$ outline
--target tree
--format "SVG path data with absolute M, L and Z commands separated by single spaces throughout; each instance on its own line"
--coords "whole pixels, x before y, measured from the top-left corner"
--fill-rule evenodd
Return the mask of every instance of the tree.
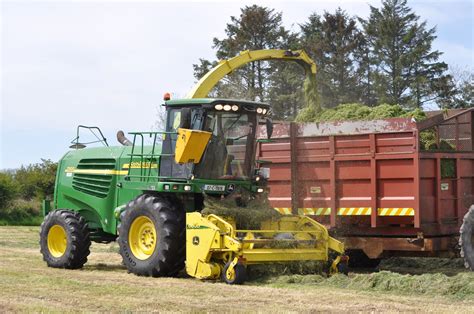
M 42 163 L 32 164 L 27 166 L 23 166 L 15 172 L 14 179 L 19 183 L 20 196 L 26 200 L 30 200 L 34 198 L 42 199 L 48 196 L 52 196 L 54 192 L 55 179 L 56 177 L 57 163 L 53 162 L 50 160 L 42 159 Z
M 445 108 L 453 109 L 466 108 L 470 108 L 474 107 L 474 72 L 468 70 L 464 70 L 458 67 L 453 67 L 450 69 L 450 73 L 449 77 L 451 78 L 449 89 L 449 93 L 447 97 L 443 97 L 439 102 L 440 107 Z
M 284 40 L 289 34 L 282 25 L 282 14 L 271 9 L 264 7 L 255 5 L 242 8 L 240 17 L 231 16 L 231 21 L 227 26 L 225 30 L 227 37 L 223 39 L 213 38 L 213 48 L 217 49 L 216 56 L 219 59 L 227 59 L 236 56 L 240 51 L 249 50 L 269 49 L 282 48 Z M 267 98 L 268 82 L 268 78 L 271 72 L 269 63 L 265 61 L 257 61 L 238 69 L 224 79 L 217 87 L 214 95 L 222 97 L 245 98 L 251 100 L 265 101 Z M 195 78 L 200 78 L 211 68 L 214 63 L 200 58 L 200 63 L 193 65 Z
M 359 19 L 363 26 L 370 48 L 370 54 L 377 66 L 376 70 L 374 86 L 380 101 L 395 104 L 400 104 L 405 106 L 420 107 L 426 102 L 433 101 L 442 96 L 444 91 L 439 89 L 446 81 L 445 72 L 448 66 L 442 62 L 438 62 L 441 52 L 432 49 L 432 42 L 436 37 L 435 28 L 427 29 L 426 21 L 420 23 L 419 18 L 407 5 L 407 0 L 383 0 L 381 9 L 370 6 L 371 13 L 367 20 Z
M 10 202 L 17 196 L 18 192 L 18 185 L 13 179 L 11 174 L 3 172 L 0 172 L 0 210 L 5 209 Z
M 357 28 L 356 19 L 348 16 L 346 12 L 339 8 L 333 14 L 325 12 L 322 17 L 314 13 L 310 15 L 307 22 L 301 25 L 301 37 L 303 48 L 310 54 L 317 64 L 318 68 L 317 81 L 320 90 L 321 98 L 321 102 L 324 107 L 333 107 L 341 103 L 353 102 L 358 100 L 362 97 L 361 87 L 362 83 L 357 72 L 363 54 L 359 52 L 362 48 L 363 38 L 361 31 Z

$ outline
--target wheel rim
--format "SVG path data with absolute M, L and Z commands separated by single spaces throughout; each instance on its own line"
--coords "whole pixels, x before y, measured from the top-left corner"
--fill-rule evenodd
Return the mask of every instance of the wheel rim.
M 129 233 L 129 240 L 130 248 L 132 252 L 137 259 L 144 260 L 148 259 L 153 253 L 155 251 L 157 239 L 156 230 L 154 224 L 148 217 L 144 216 L 139 216 L 132 222 Z
M 47 241 L 48 249 L 51 255 L 56 258 L 63 256 L 66 250 L 67 246 L 67 235 L 65 229 L 61 226 L 56 224 L 51 227 L 48 232 Z

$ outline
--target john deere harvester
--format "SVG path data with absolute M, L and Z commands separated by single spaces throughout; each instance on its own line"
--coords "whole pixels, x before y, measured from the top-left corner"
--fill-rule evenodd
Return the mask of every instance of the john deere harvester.
M 165 132 L 132 132 L 129 141 L 121 131 L 117 136 L 121 146 L 110 147 L 99 129 L 80 126 L 71 150 L 59 162 L 53 201 L 44 203 L 45 218 L 40 231 L 41 252 L 48 266 L 72 269 L 81 268 L 87 261 L 91 241 L 102 242 L 118 241 L 120 253 L 128 270 L 134 274 L 146 276 L 176 276 L 184 267 L 189 275 L 202 279 L 222 278 L 226 283 L 242 283 L 245 279 L 246 267 L 251 264 L 274 263 L 311 260 L 329 261 L 332 250 L 334 258 L 330 268 L 334 271 L 345 269 L 344 248 L 340 242 L 329 236 L 326 228 L 310 218 L 302 216 L 287 216 L 262 222 L 260 228 L 253 230 L 239 230 L 232 218 L 201 214 L 206 196 L 216 200 L 232 197 L 243 191 L 254 196 L 265 192 L 269 172 L 255 156 L 258 127 L 266 127 L 269 142 L 273 126 L 267 115 L 270 109 L 267 104 L 235 100 L 195 98 L 191 99 L 165 101 L 167 117 Z M 85 128 L 93 132 L 104 147 L 85 148 L 86 143 L 81 142 L 79 131 Z M 246 210 L 244 201 L 238 201 L 242 211 Z M 274 246 L 275 242 L 286 244 Z

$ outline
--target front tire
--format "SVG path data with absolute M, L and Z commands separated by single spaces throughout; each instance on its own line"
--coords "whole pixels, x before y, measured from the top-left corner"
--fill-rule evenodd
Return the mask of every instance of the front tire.
M 40 234 L 40 250 L 46 263 L 49 267 L 73 269 L 80 269 L 87 262 L 87 258 L 90 253 L 90 248 L 91 242 L 89 238 L 89 233 L 87 224 L 85 220 L 79 213 L 67 210 L 57 210 L 49 213 L 45 218 L 41 225 Z
M 465 267 L 473 271 L 474 271 L 474 206 L 473 204 L 463 218 L 463 222 L 460 229 L 460 235 L 459 244 L 461 248 L 461 255 L 464 259 Z
M 149 195 L 141 195 L 127 204 L 127 205 L 121 216 L 121 222 L 118 228 L 119 235 L 118 240 L 120 251 L 123 261 L 129 272 L 142 276 L 150 276 L 154 277 L 163 276 L 175 276 L 178 272 L 184 268 L 185 252 L 185 212 L 178 204 L 177 200 L 166 199 L 162 197 Z

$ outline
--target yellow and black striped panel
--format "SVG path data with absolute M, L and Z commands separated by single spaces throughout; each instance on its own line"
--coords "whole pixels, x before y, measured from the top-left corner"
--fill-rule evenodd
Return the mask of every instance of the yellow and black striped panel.
M 337 215 L 342 216 L 360 216 L 371 215 L 371 208 L 369 207 L 357 207 L 355 208 L 338 208 L 338 210 Z
M 378 208 L 378 216 L 414 216 L 415 214 L 415 212 L 413 208 Z
M 298 208 L 298 213 L 301 215 L 314 215 L 319 216 L 330 215 L 331 209 L 332 208 Z
M 276 210 L 281 214 L 284 215 L 291 215 L 292 213 L 292 209 L 290 208 L 273 208 Z
M 414 216 L 415 213 L 413 208 L 378 208 L 377 212 L 378 216 Z M 372 211 L 371 207 L 355 207 L 353 208 L 338 208 L 337 215 L 340 216 L 370 216 Z M 298 214 L 303 215 L 326 216 L 331 214 L 331 208 L 298 208 Z M 279 212 L 284 215 L 292 215 L 291 208 L 274 208 Z

